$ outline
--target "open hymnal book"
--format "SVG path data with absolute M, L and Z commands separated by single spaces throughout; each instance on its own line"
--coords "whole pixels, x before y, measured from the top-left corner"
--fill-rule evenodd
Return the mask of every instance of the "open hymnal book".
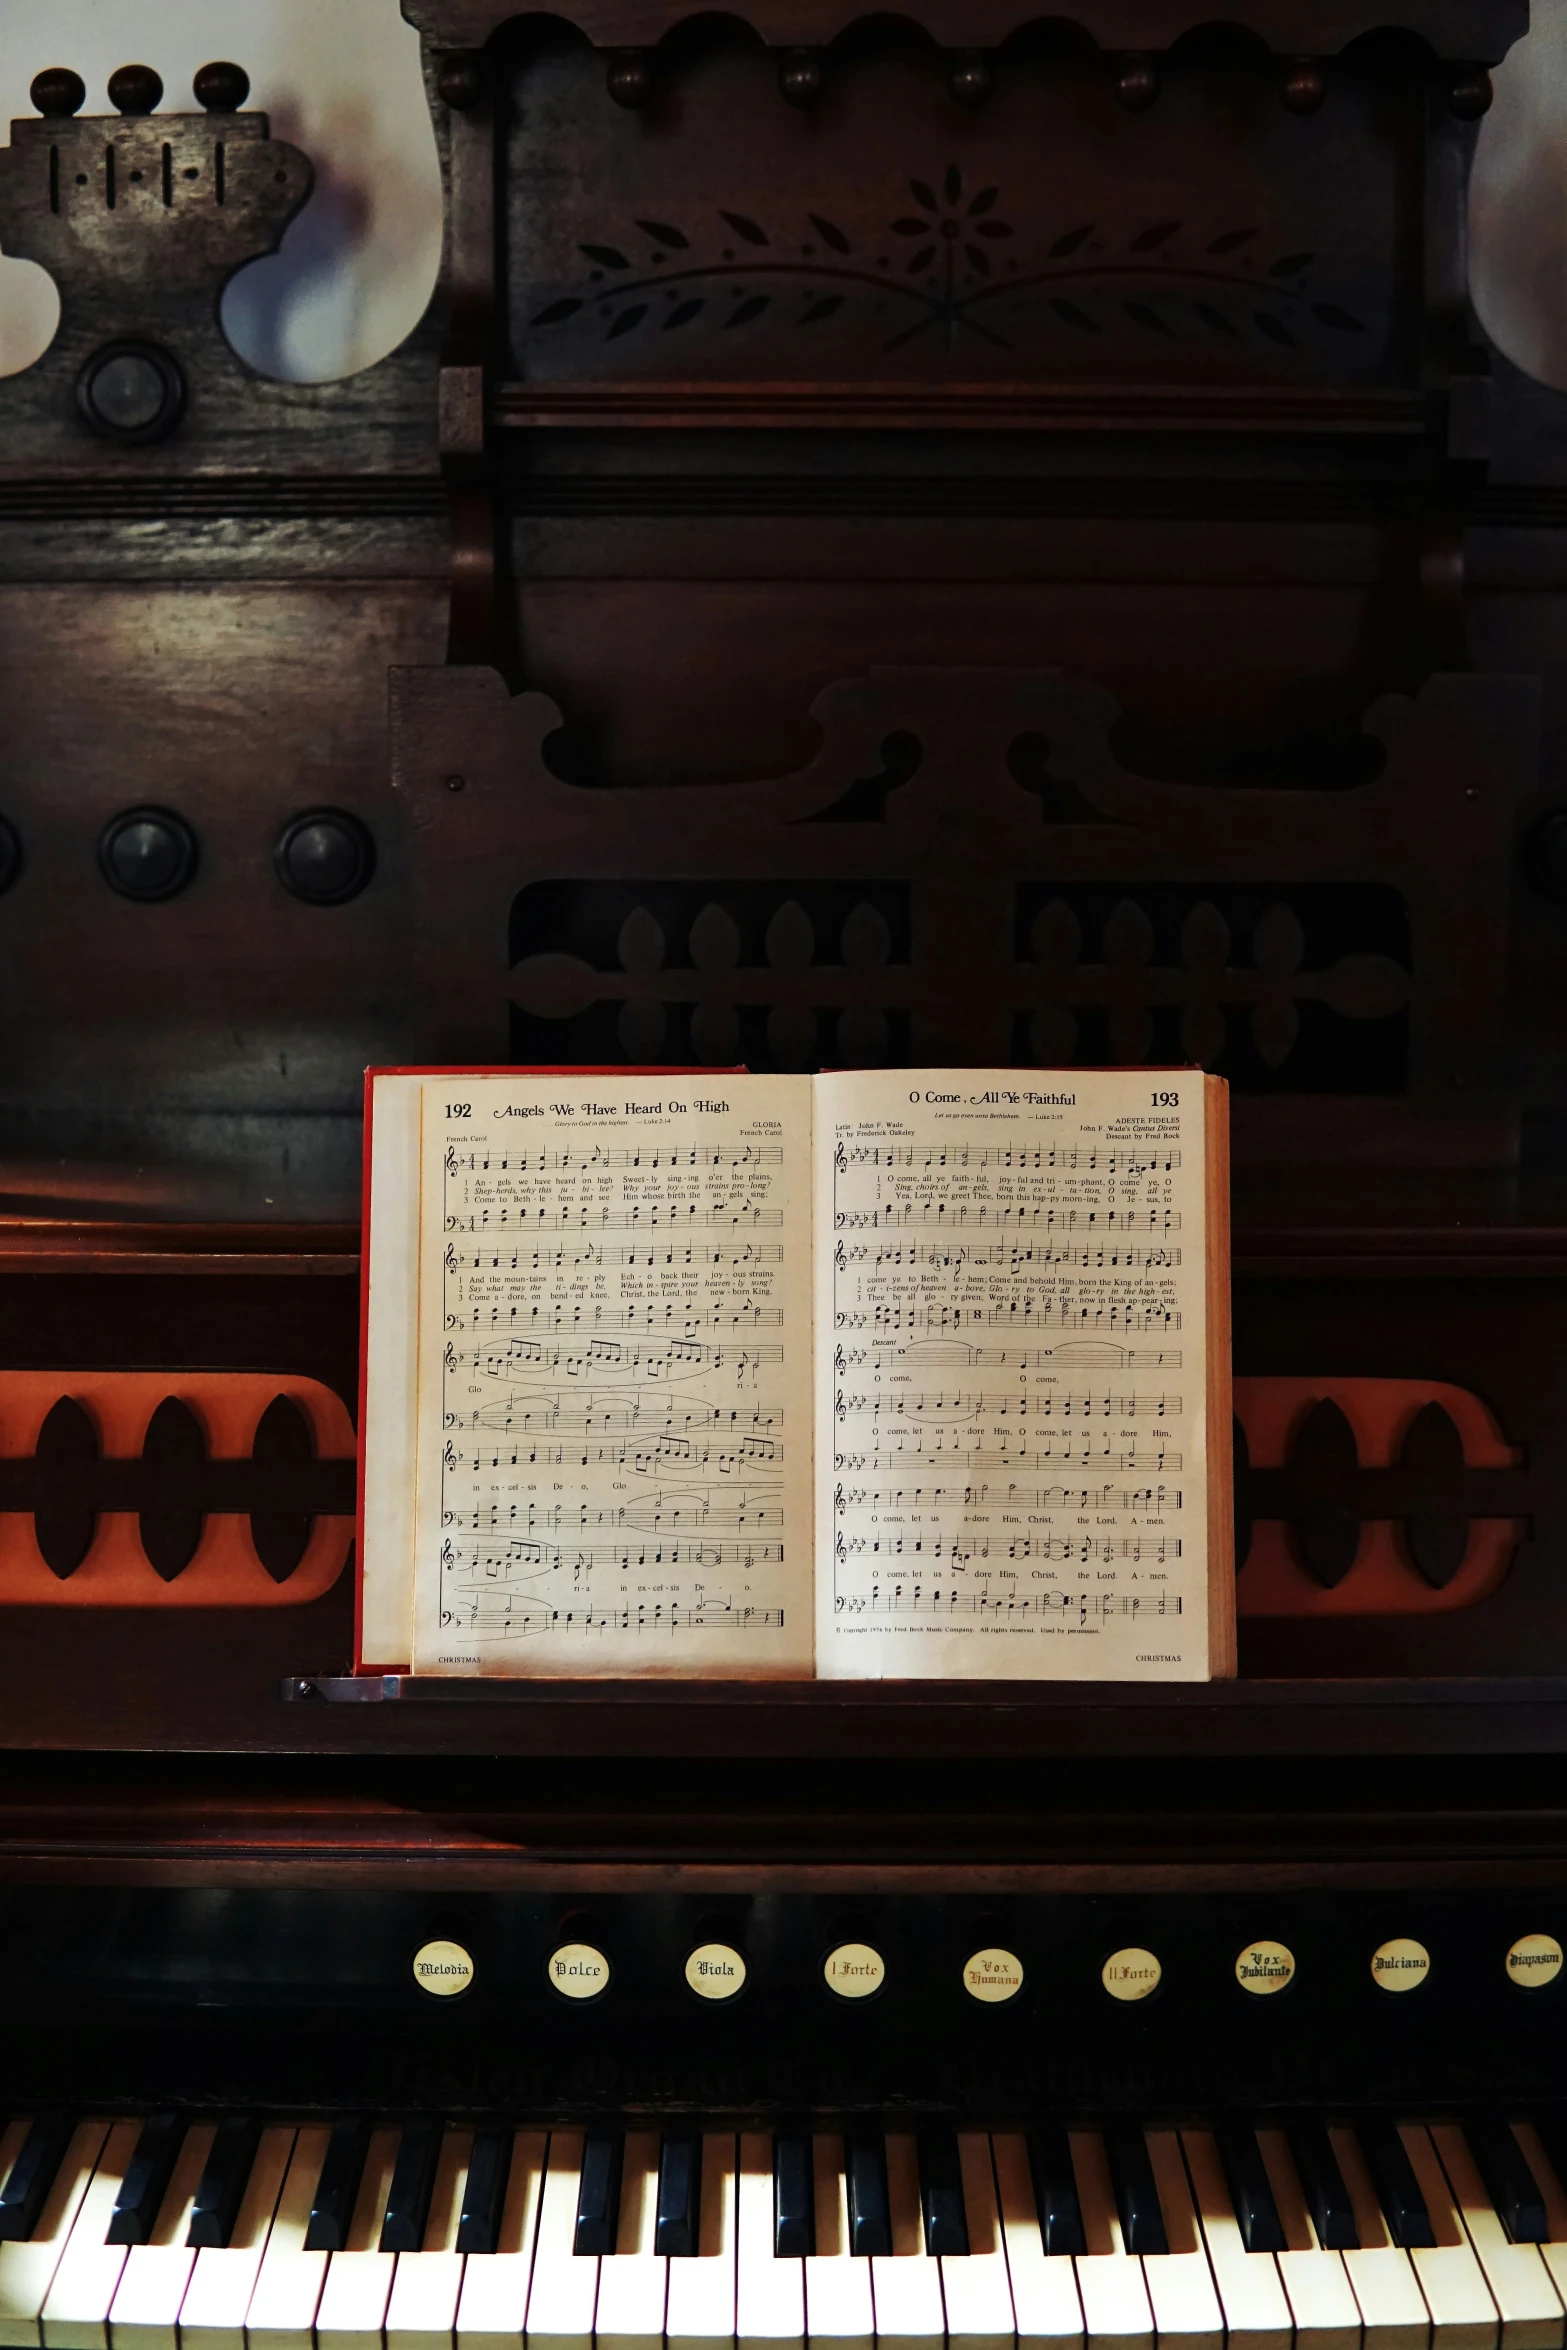
M 370 1077 L 361 1669 L 461 1675 L 1181 1680 L 1234 1671 L 1226 1088 L 1197 1073 L 953 1069 L 822 1075 L 383 1072 Z

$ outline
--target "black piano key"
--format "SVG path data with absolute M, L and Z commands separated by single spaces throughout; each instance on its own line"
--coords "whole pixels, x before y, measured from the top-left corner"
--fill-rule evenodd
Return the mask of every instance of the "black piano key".
M 1380 2117 L 1358 2125 L 1357 2134 L 1380 2206 L 1395 2243 L 1404 2249 L 1434 2248 L 1436 2240 L 1428 2212 L 1406 2150 L 1393 2121 Z
M 1519 2144 L 1504 2116 L 1492 2114 L 1469 2118 L 1463 2123 L 1464 2133 L 1484 2185 L 1513 2242 L 1539 2243 L 1548 2239 L 1548 2228 L 1543 2196 Z
M 250 2116 L 230 2116 L 218 2125 L 194 2203 L 186 2244 L 195 2248 L 227 2248 L 253 2165 L 260 2138 L 260 2123 Z
M 890 2257 L 893 2252 L 889 2191 L 884 2137 L 880 2131 L 857 2129 L 848 2132 L 845 2145 L 850 2254 L 857 2257 Z
M 1169 2249 L 1146 2139 L 1140 2126 L 1124 2124 L 1105 2129 L 1104 2144 L 1121 2224 L 1124 2250 L 1131 2255 L 1164 2254 Z
M 671 2257 L 695 2257 L 699 2250 L 701 2167 L 701 2137 L 695 2130 L 666 2131 L 661 2144 L 654 2249 L 656 2254 Z
M 1361 2248 L 1352 2203 L 1325 2122 L 1315 2117 L 1302 2117 L 1286 2124 L 1286 2135 L 1320 2246 L 1328 2250 L 1353 2250 Z
M 369 2138 L 368 2123 L 360 2117 L 344 2116 L 333 2123 L 317 2186 L 305 2239 L 305 2250 L 337 2252 L 346 2248 L 349 2230 L 362 2179 Z
M 494 2254 L 497 2250 L 513 2151 L 513 2132 L 509 2129 L 481 2129 L 474 2132 L 457 2235 L 457 2251 L 462 2254 Z
M 1067 2131 L 1056 2124 L 1041 2124 L 1028 2133 L 1027 2146 L 1042 2244 L 1047 2256 L 1083 2256 L 1087 2249 Z
M 0 2242 L 27 2240 L 33 2234 L 75 2127 L 70 2116 L 57 2112 L 36 2116 L 0 2191 Z
M 606 2256 L 615 2253 L 623 2161 L 623 2136 L 619 2130 L 589 2130 L 583 2148 L 573 2246 L 576 2256 Z
M 918 2133 L 918 2164 L 927 2256 L 967 2256 L 970 2250 L 956 2134 L 950 2130 L 928 2129 Z
M 164 2114 L 151 2117 L 144 2123 L 122 2183 L 105 2240 L 110 2245 L 143 2245 L 150 2239 L 187 2127 L 186 2117 Z
M 401 2133 L 379 2243 L 381 2252 L 414 2253 L 421 2251 L 430 2209 L 443 2125 L 436 2118 L 424 2116 L 406 2122 Z
M 774 2251 L 777 2258 L 801 2258 L 815 2255 L 814 2169 L 812 2140 L 806 2133 L 781 2133 L 775 2136 L 773 2150 L 774 2202 Z
M 1549 2111 L 1530 2115 L 1535 2131 L 1558 2184 L 1567 2189 L 1567 2114 Z
M 1246 2252 L 1251 2253 L 1278 2253 L 1288 2248 L 1254 2128 L 1243 2122 L 1227 2122 L 1215 2130 L 1216 2143 Z

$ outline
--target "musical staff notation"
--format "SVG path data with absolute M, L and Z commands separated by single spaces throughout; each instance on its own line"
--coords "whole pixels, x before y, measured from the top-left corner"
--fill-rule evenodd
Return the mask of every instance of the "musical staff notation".
M 443 1162 L 448 1177 L 464 1172 L 526 1174 L 631 1170 L 747 1168 L 782 1165 L 782 1145 L 765 1144 L 677 1146 L 663 1142 L 653 1147 L 598 1148 L 590 1145 L 573 1151 L 544 1150 L 523 1152 L 471 1149 L 464 1152 L 449 1144 Z
M 585 1442 L 535 1440 L 526 1446 L 514 1445 L 511 1451 L 458 1456 L 449 1444 L 447 1467 L 475 1476 L 540 1467 L 620 1467 L 640 1476 L 683 1476 L 711 1470 L 724 1476 L 781 1470 L 784 1458 L 783 1444 L 766 1437 L 746 1437 L 730 1444 L 670 1435 L 653 1438 L 591 1445 Z
M 468 1213 L 447 1212 L 443 1230 L 471 1234 L 494 1230 L 550 1232 L 776 1228 L 782 1224 L 782 1210 L 756 1206 L 748 1201 L 717 1204 L 667 1202 L 637 1203 L 628 1210 L 612 1205 L 584 1206 L 574 1212 L 560 1213 L 557 1201 L 533 1209 L 525 1204 L 509 1204 Z
M 714 1631 L 781 1629 L 786 1621 L 784 1608 L 716 1601 L 691 1604 L 655 1602 L 613 1608 L 590 1604 L 575 1608 L 547 1608 L 528 1601 L 524 1596 L 486 1592 L 470 1594 L 464 1605 L 442 1608 L 441 1621 L 444 1628 L 476 1630 L 501 1639 L 576 1633 Z
M 706 1371 L 732 1371 L 739 1385 L 762 1364 L 782 1361 L 782 1346 L 754 1342 L 742 1348 L 716 1346 L 679 1338 L 662 1347 L 629 1346 L 603 1337 L 571 1344 L 516 1338 L 499 1348 L 485 1347 L 458 1349 L 448 1343 L 443 1359 L 448 1372 L 469 1364 L 491 1379 L 506 1380 L 537 1373 L 565 1372 L 568 1377 L 624 1377 L 652 1381 L 680 1379 Z
M 1119 1448 L 1108 1437 L 1101 1442 L 1086 1438 L 1054 1439 L 1015 1452 L 984 1447 L 982 1438 L 972 1444 L 964 1442 L 965 1432 L 941 1431 L 931 1440 L 925 1431 L 897 1432 L 891 1448 L 866 1451 L 834 1451 L 834 1472 L 852 1473 L 903 1472 L 914 1462 L 935 1462 L 946 1457 L 973 1474 L 1097 1467 L 1105 1472 L 1181 1474 L 1184 1464 L 1182 1452 L 1167 1447 Z
M 884 1395 L 838 1390 L 833 1405 L 838 1419 L 867 1416 L 873 1421 L 944 1416 L 972 1420 L 1005 1418 L 1017 1423 L 1107 1417 L 1129 1422 L 1145 1419 L 1160 1421 L 1181 1416 L 1184 1401 L 1180 1395 L 1157 1391 L 1140 1393 L 1050 1390 L 1001 1393 L 938 1390 Z
M 936 1619 L 956 1615 L 1076 1616 L 1079 1621 L 1117 1616 L 1161 1618 L 1182 1614 L 1180 1594 L 1105 1593 L 1062 1590 L 1029 1594 L 977 1593 L 958 1590 L 925 1592 L 918 1584 L 906 1592 L 901 1585 L 886 1593 L 875 1585 L 869 1594 L 837 1596 L 834 1613 L 851 1617 L 859 1615 Z
M 660 1244 L 643 1246 L 586 1242 L 573 1246 L 514 1247 L 509 1254 L 494 1247 L 459 1251 L 454 1242 L 447 1244 L 442 1263 L 447 1274 L 487 1272 L 538 1273 L 585 1269 L 739 1269 L 780 1266 L 784 1251 L 779 1243 Z
M 837 1486 L 834 1496 L 834 1507 L 878 1510 L 975 1508 L 984 1509 L 1106 1509 L 1159 1515 L 1182 1509 L 1182 1491 L 1159 1485 L 1125 1487 L 1080 1485 L 1020 1486 L 1015 1482 L 995 1483 L 985 1480 L 961 1484 Z
M 694 1490 L 647 1495 L 630 1504 L 608 1506 L 562 1503 L 504 1502 L 496 1498 L 468 1509 L 451 1507 L 442 1510 L 442 1525 L 480 1532 L 556 1533 L 625 1528 L 652 1533 L 693 1529 L 782 1533 L 782 1493 L 737 1490 L 721 1495 Z
M 1155 1152 L 1071 1147 L 1049 1149 L 966 1145 L 846 1144 L 840 1140 L 835 1151 L 835 1165 L 840 1175 L 850 1167 L 917 1168 L 923 1170 L 986 1168 L 1032 1172 L 1096 1172 L 1137 1177 L 1178 1171 L 1182 1163 L 1180 1151 Z
M 986 1327 L 1056 1329 L 1084 1332 L 1178 1330 L 1183 1326 L 1181 1312 L 1157 1303 L 1136 1304 L 1116 1299 L 1075 1304 L 1045 1299 L 1031 1293 L 998 1306 L 879 1304 L 869 1309 L 841 1309 L 835 1314 L 835 1326 L 849 1329 L 955 1331 L 965 1327 Z
M 1183 1264 L 1181 1248 L 1151 1248 L 1125 1244 L 1019 1246 L 1015 1244 L 919 1243 L 893 1245 L 840 1241 L 835 1244 L 834 1265 L 840 1273 L 854 1267 L 869 1274 L 925 1267 L 956 1271 L 981 1267 L 1002 1269 L 1014 1275 L 1035 1268 L 1055 1267 L 1088 1270 L 1176 1270 Z
M 657 1570 L 684 1567 L 753 1569 L 782 1562 L 782 1543 L 712 1542 L 678 1539 L 625 1546 L 590 1544 L 573 1547 L 517 1537 L 505 1540 L 498 1548 L 467 1548 L 445 1541 L 441 1550 L 442 1568 L 483 1576 L 490 1580 L 527 1580 L 542 1574 L 567 1573 L 577 1575 L 596 1568 Z
M 606 1396 L 566 1389 L 515 1395 L 504 1402 L 480 1406 L 470 1414 L 447 1412 L 444 1423 L 448 1429 L 488 1430 L 510 1434 L 639 1435 L 654 1438 L 720 1435 L 738 1439 L 782 1435 L 784 1415 L 779 1407 L 731 1407 L 681 1399 L 665 1402 L 613 1394 Z M 499 1466 L 498 1447 L 490 1466 Z
M 504 1312 L 499 1304 L 474 1306 L 466 1318 L 448 1311 L 444 1327 L 537 1329 L 558 1332 L 568 1330 L 635 1330 L 681 1332 L 782 1326 L 782 1309 L 748 1302 L 704 1312 L 681 1300 L 613 1308 L 586 1301 L 527 1307 L 514 1303 Z
M 837 1371 L 871 1362 L 905 1362 L 926 1372 L 948 1367 L 988 1368 L 1125 1371 L 1181 1369 L 1182 1350 L 1125 1348 L 1106 1341 L 1072 1341 L 1052 1347 L 1019 1348 L 981 1345 L 955 1338 L 900 1342 L 890 1337 L 878 1337 L 867 1346 L 835 1347 L 834 1360 Z
M 1182 1538 L 1165 1536 L 1090 1536 L 958 1534 L 918 1535 L 848 1535 L 840 1529 L 834 1538 L 838 1557 L 921 1557 L 963 1565 L 990 1560 L 1109 1564 L 1116 1560 L 1159 1565 L 1182 1557 Z
M 1021 1203 L 1001 1203 L 988 1209 L 943 1200 L 912 1203 L 883 1202 L 870 1209 L 835 1210 L 835 1228 L 850 1230 L 918 1227 L 954 1229 L 1006 1228 L 1072 1231 L 1085 1233 L 1170 1232 L 1182 1229 L 1181 1212 L 1168 1209 L 1141 1210 L 1097 1209 Z

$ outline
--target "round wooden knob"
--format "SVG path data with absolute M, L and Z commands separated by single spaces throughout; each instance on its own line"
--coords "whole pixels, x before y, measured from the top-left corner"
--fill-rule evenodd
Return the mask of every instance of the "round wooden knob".
M 285 890 L 308 905 L 333 906 L 348 902 L 363 890 L 372 876 L 375 860 L 373 839 L 364 824 L 347 810 L 321 807 L 294 818 L 282 831 L 274 851 L 274 866 Z
M 1294 59 L 1287 66 L 1280 90 L 1281 99 L 1287 110 L 1299 116 L 1307 116 L 1319 110 L 1325 99 L 1325 84 L 1320 68 L 1313 59 Z
M 67 118 L 75 115 L 85 101 L 86 87 L 81 77 L 70 68 L 53 67 L 44 70 L 35 76 L 30 85 L 31 101 L 40 115 L 55 118 Z
M 122 66 L 110 75 L 107 87 L 110 100 L 123 116 L 144 116 L 152 113 L 161 102 L 164 87 L 160 76 L 152 68 L 139 64 Z
M 1461 121 L 1479 120 L 1489 110 L 1494 94 L 1490 75 L 1482 66 L 1464 68 L 1454 79 L 1449 89 L 1449 105 L 1451 113 Z
M 821 60 L 814 51 L 799 50 L 788 53 L 780 62 L 778 78 L 780 93 L 791 106 L 804 109 L 812 105 L 820 98 L 824 80 Z
M 958 57 L 953 63 L 949 76 L 949 89 L 955 101 L 967 107 L 976 108 L 989 96 L 994 83 L 989 62 L 977 53 Z
M 77 382 L 78 405 L 86 421 L 101 437 L 132 445 L 148 445 L 164 438 L 178 422 L 185 406 L 185 380 L 176 360 L 160 346 L 138 338 L 124 338 L 101 347 L 85 362 Z
M 181 817 L 163 808 L 143 807 L 126 811 L 109 822 L 100 836 L 98 851 L 101 872 L 116 893 L 134 901 L 151 903 L 171 898 L 186 887 L 194 875 L 199 855 L 195 833 Z
M 229 61 L 214 61 L 202 66 L 193 78 L 193 93 L 198 103 L 209 112 L 236 112 L 243 106 L 250 92 L 250 78 L 242 67 Z
M 1121 105 L 1128 111 L 1135 113 L 1144 111 L 1153 105 L 1159 95 L 1161 86 L 1159 74 L 1153 60 L 1145 56 L 1129 56 L 1120 64 L 1116 81 L 1116 95 Z
M 606 72 L 607 88 L 612 99 L 620 106 L 634 110 L 647 105 L 652 93 L 652 69 L 650 57 L 643 50 L 620 51 L 611 57 Z
M 444 104 L 454 112 L 465 112 L 472 108 L 483 94 L 484 83 L 481 62 L 477 56 L 468 52 L 453 52 L 442 57 L 437 72 L 437 91 Z

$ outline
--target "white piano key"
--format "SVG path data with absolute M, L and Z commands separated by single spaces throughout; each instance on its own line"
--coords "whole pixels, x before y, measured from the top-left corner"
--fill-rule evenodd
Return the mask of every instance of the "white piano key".
M 442 2135 L 423 2241 L 418 2253 L 398 2255 L 385 2321 L 385 2350 L 450 2350 L 460 2298 L 465 2260 L 455 2247 L 472 2144 L 472 2130 L 448 2128 Z
M 0 2244 L 0 2345 L 6 2350 L 36 2350 L 42 2339 L 41 2314 L 110 2131 L 104 2121 L 86 2121 L 76 2127 L 31 2239 Z
M 1461 2127 L 1441 2123 L 1432 2125 L 1428 2133 L 1440 2161 L 1456 2211 L 1476 2255 L 1500 2317 L 1502 2350 L 1561 2350 L 1564 2338 L 1563 2304 L 1538 2246 L 1513 2242 L 1491 2201 Z
M 1013 2350 L 1015 2325 L 989 2139 L 982 2133 L 963 2131 L 957 2136 L 969 2246 L 968 2257 L 945 2256 L 940 2262 L 950 2350 Z
M 1435 2247 L 1414 2247 L 1410 2256 L 1433 2322 L 1433 2350 L 1496 2350 L 1501 2319 L 1456 2209 L 1439 2159 L 1424 2127 L 1401 2123 L 1399 2131 L 1436 2236 Z
M 110 2339 L 116 2350 L 178 2350 L 176 2325 L 197 2255 L 187 2243 L 196 2197 L 215 2135 L 213 2124 L 193 2125 L 186 2133 L 147 2242 L 130 2249 L 109 2313 Z
M 758 2131 L 741 2135 L 737 2227 L 737 2335 L 739 2350 L 777 2350 L 777 2345 L 804 2346 L 806 2332 L 804 2260 L 775 2258 L 775 2223 L 772 2137 Z
M 1075 2131 L 1068 2134 L 1087 2251 L 1075 2261 L 1088 2350 L 1152 2350 L 1155 2324 L 1141 2262 L 1125 2251 L 1104 2144 L 1096 2131 Z
M 669 2260 L 666 2319 L 667 2350 L 713 2350 L 713 2345 L 733 2342 L 736 2332 L 737 2140 L 733 2132 L 711 2132 L 703 2134 L 702 2145 L 698 2255 Z
M 184 2350 L 245 2350 L 245 2323 L 294 2146 L 295 2132 L 291 2127 L 268 2127 L 261 2132 L 228 2246 L 199 2249 L 179 2317 L 179 2338 Z
M 519 2350 L 523 2342 L 539 2212 L 541 2206 L 547 2143 L 545 2132 L 521 2130 L 515 2134 L 506 2195 L 494 2255 L 474 2255 L 467 2260 L 456 2318 L 456 2350 Z
M 910 2132 L 888 2132 L 884 2139 L 893 2252 L 891 2257 L 876 2256 L 860 2264 L 870 2269 L 875 2336 L 882 2350 L 940 2350 L 946 2331 L 941 2262 L 926 2253 L 920 2194 L 917 2141 Z
M 1430 2338 L 1430 2315 L 1408 2253 L 1393 2243 L 1356 2137 L 1348 2128 L 1330 2128 L 1329 2136 L 1349 2196 L 1360 2246 L 1340 2255 L 1363 2318 L 1366 2350 L 1427 2350 Z
M 624 2139 L 619 2217 L 614 2255 L 601 2261 L 595 2331 L 599 2350 L 659 2350 L 664 2338 L 669 2260 L 654 2253 L 660 2137 L 656 2130 L 628 2131 Z
M 584 2139 L 581 2131 L 554 2131 L 549 2141 L 527 2315 L 527 2334 L 530 2350 L 591 2350 L 600 2262 L 596 2257 L 577 2257 L 573 2249 Z
M 1556 2290 L 1567 2306 L 1567 2189 L 1558 2178 L 1533 2124 L 1518 2122 L 1511 2126 L 1541 2191 L 1546 2213 L 1547 2239 L 1538 2249 Z
M 371 2131 L 360 2186 L 344 2249 L 330 2254 L 316 2319 L 317 2350 L 379 2350 L 397 2258 L 378 2249 L 401 2134 L 397 2128 L 381 2128 Z
M 1084 2324 L 1074 2260 L 1045 2254 L 1035 2199 L 1026 2138 L 1018 2133 L 999 2133 L 991 2139 L 1018 2350 L 1078 2350 L 1084 2339 Z
M 1287 2248 L 1276 2257 L 1281 2281 L 1290 2305 L 1299 2350 L 1359 2350 L 1362 2333 L 1361 2315 L 1340 2252 L 1321 2247 L 1284 2130 L 1260 2129 L 1257 2134 Z M 1367 2350 L 1378 2350 L 1378 2344 L 1367 2330 Z
M 128 2247 L 108 2245 L 105 2240 L 123 2180 L 141 2131 L 139 2121 L 118 2121 L 112 2128 L 58 2264 L 42 2314 L 42 2339 L 48 2350 L 106 2350 L 108 2313 L 127 2257 Z
M 305 2250 L 305 2237 L 330 2137 L 328 2126 L 311 2125 L 298 2130 L 246 2315 L 245 2327 L 249 2350 L 313 2350 L 313 2328 L 327 2273 L 328 2252 Z
M 1231 2350 L 1289 2350 L 1293 2328 L 1291 2312 L 1273 2254 L 1248 2252 L 1233 2205 L 1217 2144 L 1211 2132 L 1193 2129 L 1180 2136 L 1203 2239 L 1220 2301 Z
M 840 2134 L 820 2132 L 813 2137 L 813 2169 L 815 2193 L 815 2254 L 804 2262 L 807 2342 L 832 2345 L 834 2350 L 875 2350 L 870 2260 L 850 2256 L 844 2148 Z
M 1168 2252 L 1144 2256 L 1142 2264 L 1159 2340 L 1179 2339 L 1181 2350 L 1223 2350 L 1224 2319 L 1198 2226 L 1177 2132 L 1151 2129 L 1144 2132 L 1164 2222 Z

